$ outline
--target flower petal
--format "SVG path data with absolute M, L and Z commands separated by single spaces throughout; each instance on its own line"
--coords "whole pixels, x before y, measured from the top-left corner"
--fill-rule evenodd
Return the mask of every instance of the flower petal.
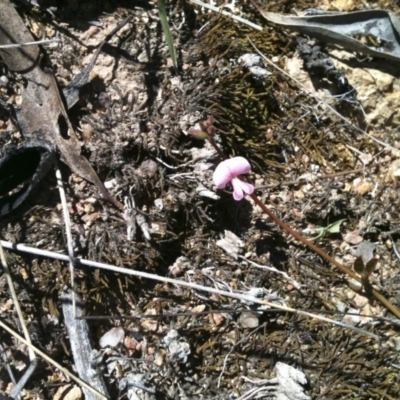
M 245 192 L 247 194 L 252 194 L 254 191 L 254 186 L 248 182 L 240 181 L 241 187 L 244 193 Z
M 242 187 L 241 185 L 242 181 L 241 181 L 237 178 L 233 178 L 231 182 L 234 190 L 233 193 L 233 195 L 234 199 L 238 201 L 243 199 L 244 196 Z
M 220 189 L 224 188 L 226 185 L 234 176 L 232 175 L 230 170 L 226 164 L 226 161 L 224 161 L 219 164 L 214 172 L 213 176 L 214 184 Z
M 234 178 L 233 180 L 232 178 L 232 185 L 234 189 L 234 191 L 233 196 L 235 200 L 241 200 L 243 197 L 243 192 L 247 194 L 252 194 L 254 190 L 254 186 L 253 185 L 243 181 L 238 178 Z
M 231 174 L 235 176 L 248 173 L 251 169 L 251 166 L 249 162 L 243 157 L 238 156 L 224 161 L 231 172 Z

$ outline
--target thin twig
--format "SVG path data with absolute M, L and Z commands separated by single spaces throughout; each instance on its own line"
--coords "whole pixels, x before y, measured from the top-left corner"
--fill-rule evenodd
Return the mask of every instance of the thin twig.
M 0 243 L 0 257 L 7 280 L 11 295 L 14 305 L 16 311 L 26 340 L 31 344 L 31 340 L 23 315 L 14 286 L 13 282 L 6 258 L 5 256 L 3 248 Z M 19 397 L 19 394 L 23 389 L 26 383 L 34 371 L 37 365 L 37 361 L 35 353 L 30 349 L 28 349 L 29 355 L 30 364 L 22 377 L 12 390 L 11 395 L 12 398 L 16 398 Z
M 27 346 L 33 351 L 44 359 L 58 369 L 72 380 L 83 387 L 87 388 L 89 390 L 93 393 L 97 395 L 99 399 L 108 400 L 104 395 L 98 392 L 85 382 L 74 375 L 69 371 L 63 367 L 39 349 L 30 343 L 21 336 L 16 332 L 10 328 L 0 320 L 0 327 L 7 331 L 9 333 Z
M 57 160 L 55 158 L 55 172 L 62 206 L 65 228 L 67 240 L 67 244 L 69 259 L 70 279 L 71 283 L 72 295 L 72 303 L 74 312 L 75 314 L 75 306 L 74 283 L 74 266 L 73 262 L 74 256 L 73 244 L 71 230 L 71 223 L 68 208 L 65 192 L 63 185 L 61 173 L 58 164 Z
M 263 29 L 262 27 L 251 22 L 234 14 L 231 13 L 224 10 L 220 7 L 213 6 L 209 4 L 203 2 L 199 0 L 188 0 L 192 3 L 211 10 L 217 13 L 220 13 L 246 25 L 247 25 L 258 31 L 262 31 Z
M 21 48 L 27 46 L 37 45 L 48 44 L 58 42 L 56 43 L 60 42 L 60 39 L 56 38 L 56 39 L 43 40 L 30 42 L 24 43 L 12 44 L 4 45 L 0 45 L 0 49 L 17 48 Z
M 11 361 L 7 355 L 6 351 L 3 345 L 0 342 L 0 353 L 3 360 L 3 362 L 6 366 L 7 371 L 10 377 L 11 381 L 14 385 L 15 386 L 17 385 L 17 381 L 16 380 L 12 369 L 10 365 L 11 363 Z
M 296 289 L 300 289 L 302 285 L 293 278 L 289 276 L 286 272 L 282 271 L 280 271 L 274 267 L 272 267 L 261 265 L 250 260 L 240 255 L 238 257 L 243 260 L 255 267 L 258 268 L 270 271 L 281 275 L 291 283 Z
M 326 322 L 364 334 L 373 338 L 379 340 L 378 336 L 374 334 L 347 324 L 304 311 L 284 306 L 264 300 L 248 295 L 225 291 L 197 284 L 144 272 L 135 270 L 83 259 L 79 258 L 74 258 L 75 265 L 79 264 L 84 266 L 103 269 L 120 273 L 168 283 L 206 292 L 237 299 L 241 301 L 264 305 L 274 308 L 293 313 L 305 316 Z M 11 250 L 23 252 L 68 262 L 69 256 L 45 250 L 29 247 L 22 244 L 14 244 L 4 241 L 0 241 L 3 247 Z
M 366 166 L 365 165 L 361 168 L 339 172 L 331 174 L 321 175 L 312 174 L 312 179 L 308 179 L 305 177 L 299 177 L 298 179 L 271 184 L 256 186 L 256 190 L 274 188 L 282 186 L 297 185 L 313 182 L 314 180 L 331 179 L 338 177 L 349 175 L 357 174 L 361 172 L 365 173 L 373 168 L 382 164 L 387 163 L 384 159 L 383 161 L 376 162 L 370 165 Z
M 256 328 L 247 335 L 241 338 L 238 342 L 233 345 L 225 357 L 224 360 L 221 372 L 218 379 L 217 387 L 219 388 L 220 386 L 221 380 L 224 373 L 225 372 L 226 364 L 231 354 L 236 347 L 247 340 L 248 339 L 256 332 L 265 326 L 265 323 Z

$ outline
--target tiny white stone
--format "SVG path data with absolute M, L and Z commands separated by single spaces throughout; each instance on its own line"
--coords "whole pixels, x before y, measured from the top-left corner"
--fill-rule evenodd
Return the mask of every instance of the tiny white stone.
M 104 182 L 104 187 L 105 185 L 106 189 L 110 189 L 116 186 L 117 186 L 117 181 L 115 178 Z
M 125 333 L 122 327 L 114 327 L 107 332 L 100 338 L 99 343 L 101 348 L 110 347 L 114 347 L 116 346 L 123 341 L 125 337 Z
M 259 320 L 257 316 L 257 315 L 250 311 L 245 311 L 243 312 L 242 312 L 238 320 L 239 324 L 243 327 L 241 328 L 249 329 L 256 328 L 259 324 Z

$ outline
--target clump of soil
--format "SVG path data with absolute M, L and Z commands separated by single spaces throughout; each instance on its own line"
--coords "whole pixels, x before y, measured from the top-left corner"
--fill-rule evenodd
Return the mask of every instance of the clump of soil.
M 89 63 L 95 49 L 113 27 L 130 13 L 134 19 L 111 39 L 98 58 L 91 83 L 81 92 L 79 102 L 68 112 L 82 142 L 82 152 L 119 202 L 133 199 L 135 208 L 149 228 L 150 240 L 138 225 L 128 240 L 126 222 L 118 209 L 101 200 L 96 188 L 62 165 L 76 256 L 225 290 L 257 293 L 261 298 L 348 323 L 379 336 L 380 342 L 358 331 L 336 326 L 301 315 L 261 307 L 222 296 L 97 269 L 75 267 L 75 287 L 84 300 L 94 347 L 100 351 L 99 339 L 114 326 L 124 329 L 124 340 L 101 356 L 100 365 L 112 398 L 129 394 L 130 398 L 219 398 L 242 398 L 251 385 L 245 379 L 271 379 L 278 360 L 304 372 L 308 382 L 303 393 L 311 398 L 398 398 L 398 327 L 385 320 L 386 310 L 363 293 L 351 290 L 344 276 L 280 230 L 250 200 L 234 201 L 229 190 L 215 191 L 211 172 L 220 160 L 208 142 L 198 141 L 186 133 L 199 121 L 214 116 L 218 143 L 228 156 L 243 155 L 252 163 L 251 179 L 260 198 L 292 228 L 312 238 L 318 229 L 343 219 L 339 232 L 325 235 L 317 244 L 351 269 L 356 258 L 355 246 L 366 241 L 375 243 L 378 265 L 369 280 L 399 307 L 398 243 L 399 239 L 398 196 L 398 152 L 383 147 L 344 122 L 287 76 L 264 61 L 268 76 L 257 78 L 238 58 L 255 51 L 253 45 L 293 77 L 314 89 L 297 52 L 296 34 L 266 25 L 250 4 L 236 5 L 242 16 L 266 28 L 261 32 L 193 5 L 176 2 L 169 3 L 169 21 L 179 57 L 179 71 L 174 71 L 155 5 L 150 2 L 70 2 L 64 4 L 41 2 L 42 8 L 18 5 L 36 37 L 53 38 L 58 31 L 62 45 L 46 48 L 61 88 Z M 67 263 L 9 252 L 8 258 L 18 295 L 34 344 L 73 372 L 73 363 L 61 309 L 60 294 L 71 282 Z M 66 254 L 66 234 L 55 178 L 50 173 L 24 205 L 0 221 L 1 239 Z M 364 128 L 397 149 L 397 103 L 392 101 L 399 79 L 387 72 L 375 72 L 378 101 L 387 101 L 392 113 L 376 115 L 371 95 L 365 96 L 371 70 L 337 63 L 356 90 L 361 105 L 343 106 L 338 99 L 330 101 L 357 125 L 360 121 L 360 106 L 365 108 Z M 52 399 L 59 388 L 71 384 L 66 377 L 43 361 L 25 387 L 25 398 Z M 5 332 L 1 339 L 18 379 L 28 364 L 26 350 Z M 0 107 L 0 139 L 3 147 L 23 142 L 7 111 Z M 10 83 L 0 87 L 0 97 L 11 104 L 19 104 L 18 79 L 1 64 L 0 70 Z M 4 274 L 1 278 L 0 306 L 6 323 L 18 330 Z M 229 231 L 241 239 L 240 258 L 231 256 L 217 244 Z M 313 4 L 292 2 L 267 2 L 269 11 L 289 13 L 292 7 L 301 10 Z M 10 391 L 10 379 L 3 366 L 0 376 L 0 391 Z M 128 384 L 140 375 L 145 390 L 133 393 Z M 171 351 L 171 342 L 181 350 Z M 290 277 L 271 271 L 272 267 Z

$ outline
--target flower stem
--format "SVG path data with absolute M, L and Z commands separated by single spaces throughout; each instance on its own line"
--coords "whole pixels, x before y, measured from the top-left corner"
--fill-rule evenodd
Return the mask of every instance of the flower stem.
M 214 148 L 217 152 L 219 156 L 222 160 L 226 160 L 227 158 L 227 157 L 221 149 L 217 144 L 215 141 L 213 136 L 209 136 L 208 139 L 210 143 Z
M 342 271 L 356 280 L 362 283 L 362 279 L 353 271 L 340 263 L 326 253 L 319 247 L 314 244 L 305 238 L 300 234 L 292 229 L 275 215 L 253 192 L 250 196 L 255 203 L 278 225 L 285 231 L 319 255 Z M 375 299 L 382 303 L 388 310 L 398 318 L 400 318 L 400 310 L 396 307 L 379 292 L 371 286 L 369 288 L 369 292 L 373 295 Z
M 291 228 L 281 220 L 259 199 L 255 193 L 249 195 L 256 204 L 278 225 L 285 231 L 319 255 L 324 259 L 354 279 L 363 284 L 367 294 L 371 295 L 388 309 L 395 316 L 400 319 L 400 310 L 389 301 L 382 294 L 372 287 L 371 283 L 366 284 L 355 272 L 340 263 L 330 256 L 319 247 L 314 244 L 297 232 Z M 208 140 L 215 149 L 220 157 L 224 160 L 227 158 L 215 141 L 213 136 L 209 135 Z

